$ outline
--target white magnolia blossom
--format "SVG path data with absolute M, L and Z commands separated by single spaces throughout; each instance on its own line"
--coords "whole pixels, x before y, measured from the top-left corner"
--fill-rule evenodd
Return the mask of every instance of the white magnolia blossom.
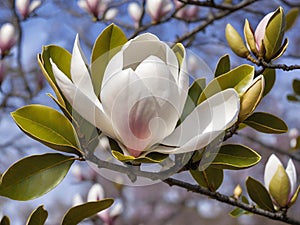
M 16 0 L 16 7 L 19 13 L 23 18 L 27 18 L 30 14 L 40 6 L 42 2 L 40 1 L 42 0 Z
M 137 3 L 135 2 L 133 2 L 128 5 L 128 12 L 132 19 L 134 20 L 136 28 L 138 25 L 138 23 L 142 15 L 143 11 L 142 7 Z
M 269 20 L 270 20 L 274 13 L 275 12 L 270 12 L 272 13 L 268 13 L 259 23 L 256 29 L 254 34 L 256 43 L 256 47 L 259 52 L 260 52 L 261 46 L 262 48 L 262 43 L 265 36 L 266 28 L 268 24 Z
M 107 66 L 104 75 L 100 92 L 100 100 L 94 92 L 89 70 L 86 66 L 83 54 L 79 45 L 78 37 L 76 37 L 71 62 L 71 80 L 51 61 L 54 74 L 58 85 L 66 98 L 77 112 L 84 118 L 101 130 L 103 134 L 115 140 L 126 155 L 130 155 L 136 157 L 144 155 L 150 152 L 159 152 L 167 154 L 174 154 L 188 152 L 203 148 L 226 129 L 234 124 L 237 120 L 240 105 L 238 93 L 233 89 L 227 89 L 216 94 L 200 104 L 176 127 L 177 122 L 181 116 L 187 97 L 189 86 L 189 77 L 186 71 L 186 59 L 184 51 L 181 67 L 174 52 L 166 43 L 160 41 L 155 35 L 145 33 L 127 42 L 117 54 L 112 57 Z
M 10 49 L 14 46 L 17 40 L 17 37 L 14 26 L 10 23 L 6 23 L 2 25 L 0 29 L 0 56 L 2 56 L 8 53 Z
M 107 20 L 111 20 L 113 19 L 117 16 L 118 12 L 118 9 L 116 8 L 111 8 L 107 10 L 104 17 L 106 17 L 103 19 Z
M 199 6 L 193 5 L 189 5 L 180 9 L 176 14 L 177 17 L 187 20 L 195 20 L 198 16 L 199 10 Z M 174 1 L 176 8 L 182 7 L 183 3 L 177 0 Z
M 78 6 L 90 14 L 95 18 L 101 18 L 103 14 L 107 8 L 108 6 L 109 0 L 80 0 L 76 3 L 78 3 Z
M 264 182 L 266 187 L 270 192 L 271 195 L 275 201 L 278 206 L 284 207 L 289 203 L 294 194 L 296 190 L 297 176 L 296 170 L 293 161 L 290 159 L 288 162 L 286 169 L 284 170 L 282 163 L 281 162 L 273 153 L 268 160 L 266 164 L 264 176 Z M 283 169 L 282 171 L 285 171 L 287 178 L 288 176 L 287 184 L 285 181 L 282 177 L 281 173 L 278 170 Z M 273 178 L 277 178 L 281 181 L 279 183 L 273 184 L 273 185 L 277 187 L 271 187 L 271 183 Z M 282 192 L 282 188 L 287 189 L 287 193 L 286 195 Z M 280 192 L 277 196 L 276 191 L 276 190 L 280 191 Z M 274 190 L 275 188 L 275 191 L 271 191 Z
M 159 21 L 173 9 L 173 4 L 171 0 L 147 0 L 146 7 L 147 13 L 151 16 L 152 20 L 156 22 Z

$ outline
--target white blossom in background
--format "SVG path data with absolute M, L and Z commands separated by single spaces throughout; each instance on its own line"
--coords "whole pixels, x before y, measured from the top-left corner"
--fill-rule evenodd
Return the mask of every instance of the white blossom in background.
M 275 205 L 279 207 L 287 207 L 289 204 L 296 191 L 297 175 L 295 167 L 292 160 L 290 159 L 285 170 L 280 160 L 273 154 L 269 158 L 266 164 L 264 176 L 264 182 L 267 189 L 269 191 Z
M 2 25 L 0 29 L 0 54 L 1 58 L 8 54 L 11 48 L 15 45 L 17 41 L 17 37 L 16 32 L 14 26 L 10 23 L 6 23 Z
M 41 0 L 16 0 L 16 7 L 18 11 L 19 14 L 25 19 L 38 8 L 41 4 L 42 3 Z
M 93 18 L 97 20 L 98 19 L 102 18 L 103 14 L 107 8 L 110 1 L 108 0 L 80 0 L 76 3 L 78 3 L 78 6 L 93 16 Z
M 170 12 L 173 8 L 173 4 L 171 0 L 147 0 L 146 5 L 146 9 L 147 13 L 151 16 L 152 20 L 152 21 L 157 22 L 159 21 Z
M 135 27 L 138 27 L 138 24 L 142 15 L 143 11 L 142 7 L 137 3 L 135 2 L 133 2 L 128 5 L 128 12 L 131 17 L 134 21 L 135 25 Z
M 90 75 L 85 63 L 79 43 L 78 36 L 75 41 L 71 63 L 71 80 L 50 60 L 57 83 L 66 98 L 78 113 L 101 130 L 103 134 L 115 140 L 123 151 L 124 155 L 130 155 L 136 157 L 152 152 L 159 152 L 167 154 L 176 154 L 194 151 L 204 147 L 237 121 L 240 103 L 238 93 L 233 89 L 227 89 L 216 94 L 200 104 L 190 113 L 180 125 L 176 127 L 177 122 L 181 116 L 187 97 L 189 86 L 189 77 L 186 71 L 186 62 L 185 51 L 182 45 L 183 60 L 180 66 L 174 52 L 166 43 L 162 42 L 154 35 L 147 33 L 139 36 L 127 42 L 117 54 L 110 60 L 105 71 L 100 92 L 101 102 L 94 92 Z
M 107 10 L 104 17 L 105 20 L 112 20 L 116 17 L 118 13 L 118 9 L 116 8 L 111 8 Z
M 290 139 L 290 147 L 292 148 L 296 148 L 297 146 L 297 140 L 299 136 L 299 132 L 298 129 L 294 128 L 293 128 L 291 129 L 290 129 L 288 134 Z
M 180 9 L 176 14 L 177 17 L 183 19 L 191 21 L 197 19 L 199 11 L 199 7 L 195 5 L 189 5 Z M 184 4 L 177 0 L 174 0 L 174 1 L 176 8 L 178 8 L 182 6 Z

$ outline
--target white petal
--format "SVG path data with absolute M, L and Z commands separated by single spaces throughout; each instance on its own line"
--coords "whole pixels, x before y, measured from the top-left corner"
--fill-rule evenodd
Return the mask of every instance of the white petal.
M 96 97 L 90 98 L 90 96 L 86 96 L 81 90 L 77 88 L 67 76 L 50 60 L 52 65 L 52 69 L 58 85 L 63 94 L 75 110 L 85 119 L 97 127 L 107 135 L 113 138 L 115 137 L 111 125 L 110 121 L 104 113 L 103 108 L 100 102 Z
M 117 15 L 118 13 L 118 9 L 116 8 L 112 8 L 108 10 L 105 14 L 105 18 L 106 20 L 110 20 L 114 19 Z
M 103 187 L 99 184 L 94 184 L 90 189 L 88 193 L 87 200 L 88 202 L 92 201 L 96 201 L 103 200 L 104 198 L 104 191 Z
M 149 90 L 143 81 L 131 69 L 127 69 L 112 77 L 101 90 L 101 97 L 104 108 L 113 124 L 114 129 L 119 137 L 119 141 L 129 149 L 140 151 L 146 150 L 154 144 L 161 140 L 173 130 L 176 124 L 178 117 L 178 113 L 175 107 L 167 100 L 156 98 Z
M 4 48 L 4 46 L 7 46 L 9 49 L 13 43 L 14 45 L 15 39 L 16 41 L 15 34 L 15 30 L 14 26 L 10 23 L 7 23 L 3 24 L 0 30 L 0 44 L 1 48 Z M 4 50 L 6 50 L 5 48 Z
M 277 170 L 279 165 L 283 166 L 281 162 L 273 153 L 269 158 L 267 162 L 265 167 L 264 178 L 264 182 L 267 189 L 268 190 L 269 190 L 269 186 L 270 182 L 275 174 Z
M 129 4 L 128 7 L 128 11 L 130 15 L 133 19 L 135 21 L 139 21 L 141 17 L 142 13 L 142 10 L 139 4 L 135 2 L 133 2 Z
M 28 9 L 30 2 L 30 0 L 16 0 L 16 7 L 21 15 L 24 17 L 26 17 L 28 14 Z
M 292 160 L 290 159 L 288 162 L 287 169 L 286 167 L 286 172 L 289 178 L 291 185 L 291 190 L 290 195 L 291 197 L 294 193 L 296 188 L 297 176 L 296 169 Z
M 160 12 L 160 8 L 162 4 L 162 1 L 164 0 L 147 0 L 146 7 L 147 13 L 151 16 L 153 20 L 158 21 L 160 19 L 159 14 L 160 14 L 159 10 Z
M 77 206 L 83 204 L 84 202 L 80 194 L 76 193 L 74 197 L 73 198 L 73 206 Z
M 87 0 L 79 0 L 77 3 L 79 7 L 83 9 L 88 12 L 89 12 L 89 7 L 86 1 Z
M 110 217 L 113 218 L 119 215 L 123 212 L 123 204 L 119 199 L 115 199 L 114 203 L 111 207 L 109 213 Z
M 191 114 L 187 116 L 185 120 L 176 128 L 174 132 L 163 141 L 162 144 L 170 146 L 177 146 L 178 148 L 174 149 L 171 153 L 180 153 L 184 152 L 193 151 L 201 148 L 205 146 L 209 143 L 227 128 L 231 126 L 236 122 L 239 110 L 239 99 L 238 95 L 234 89 L 227 89 L 209 98 L 194 109 Z
M 92 83 L 88 69 L 87 69 L 83 54 L 79 43 L 79 38 L 77 33 L 76 38 L 74 44 L 72 55 L 71 64 L 71 72 L 72 80 L 75 86 L 79 89 L 87 96 L 93 101 L 97 101 L 94 91 Z
M 34 2 L 33 0 L 29 6 L 29 14 L 39 7 L 41 5 L 41 1 L 39 0 L 34 0 Z

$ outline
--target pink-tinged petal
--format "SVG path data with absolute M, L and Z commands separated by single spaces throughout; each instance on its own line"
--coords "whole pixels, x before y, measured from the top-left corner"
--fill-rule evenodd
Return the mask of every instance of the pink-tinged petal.
M 16 0 L 16 7 L 20 15 L 24 18 L 28 16 L 29 14 L 29 10 L 28 12 L 29 8 L 30 0 Z
M 269 158 L 267 162 L 265 167 L 264 178 L 264 182 L 267 189 L 268 190 L 269 190 L 269 186 L 270 182 L 275 174 L 277 170 L 279 165 L 283 166 L 281 162 L 273 153 Z
M 146 7 L 147 12 L 151 17 L 154 21 L 159 21 L 160 19 L 160 9 L 162 5 L 162 2 L 165 0 L 147 0 Z
M 234 89 L 228 89 L 214 95 L 199 105 L 193 110 L 191 114 L 187 116 L 185 120 L 175 129 L 173 133 L 162 141 L 162 144 L 169 146 L 175 146 L 179 147 L 172 150 L 165 153 L 174 153 L 174 154 L 187 152 L 196 150 L 204 147 L 220 134 L 227 128 L 233 125 L 237 120 L 238 115 L 239 111 L 239 97 Z
M 268 23 L 274 12 L 270 12 L 272 13 L 267 14 L 260 22 L 257 27 L 254 34 L 256 42 L 256 46 L 258 51 L 260 50 L 262 44 L 262 40 L 264 39 L 265 34 L 265 30 Z
M 178 117 L 177 108 L 165 99 L 158 98 L 150 91 L 142 79 L 130 69 L 127 69 L 111 77 L 111 79 L 104 85 L 100 94 L 105 111 L 109 115 L 116 133 L 119 137 L 119 141 L 125 146 L 130 154 L 134 156 L 138 156 L 153 145 L 161 140 L 173 130 L 176 124 Z
M 3 24 L 0 30 L 0 48 L 2 52 L 8 51 L 16 42 L 17 38 L 16 37 L 15 30 L 14 26 L 10 23 L 7 23 Z
M 291 187 L 291 188 L 290 196 L 291 198 L 294 193 L 296 189 L 297 176 L 296 169 L 292 160 L 290 159 L 288 162 L 288 164 L 286 168 L 286 172 L 288 176 L 290 181 Z
M 90 189 L 88 193 L 87 200 L 88 202 L 92 201 L 96 201 L 103 200 L 104 198 L 104 191 L 103 187 L 99 184 L 94 184 Z
M 89 7 L 86 1 L 87 0 L 79 0 L 77 3 L 79 7 L 88 12 L 89 12 Z
M 73 198 L 73 206 L 77 206 L 83 204 L 84 202 L 80 194 L 76 193 L 74 197 Z
M 105 114 L 102 106 L 99 100 L 95 97 L 89 98 L 91 97 L 84 94 L 81 90 L 77 88 L 67 76 L 50 60 L 52 65 L 52 69 L 57 83 L 61 91 L 73 108 L 75 110 L 85 119 L 98 128 L 105 134 L 113 138 L 115 137 L 112 129 L 111 124 L 108 118 Z

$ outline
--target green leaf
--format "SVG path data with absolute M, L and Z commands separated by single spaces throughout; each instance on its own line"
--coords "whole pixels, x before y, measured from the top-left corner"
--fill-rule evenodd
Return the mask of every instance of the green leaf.
M 44 225 L 46 220 L 48 216 L 48 212 L 45 210 L 43 206 L 39 206 L 35 211 L 33 211 L 28 220 L 27 225 Z
M 180 43 L 176 43 L 172 48 L 172 49 L 176 56 L 179 64 L 181 66 L 183 60 L 185 56 L 185 50 L 184 46 Z
M 101 84 L 102 86 L 102 81 L 106 67 L 110 60 L 121 48 L 127 41 L 126 35 L 123 32 L 117 25 L 111 24 L 103 30 L 103 31 L 98 37 L 93 47 L 91 58 L 91 71 L 92 79 L 94 90 L 97 96 L 100 94 Z
M 221 91 L 230 88 L 234 88 L 240 95 L 244 92 L 246 87 L 252 82 L 254 75 L 254 67 L 246 64 L 238 67 L 224 74 L 219 76 L 211 81 L 204 90 L 201 94 L 199 98 L 198 103 L 199 104 L 208 98 Z
M 266 51 L 265 58 L 266 61 L 270 61 L 280 48 L 281 47 L 284 35 L 285 27 L 285 18 L 283 10 L 280 6 L 274 13 L 270 19 L 266 27 L 264 39 L 263 39 Z
M 287 13 L 285 18 L 286 20 L 286 24 L 285 31 L 287 31 L 292 28 L 296 21 L 299 15 L 299 9 L 295 7 L 294 8 L 290 8 L 292 9 Z
M 276 60 L 277 59 L 282 55 L 283 55 L 283 54 L 286 50 L 288 46 L 289 42 L 287 38 L 286 37 L 282 45 L 276 53 L 272 58 L 272 60 Z
M 253 54 L 256 56 L 258 55 L 258 52 L 256 47 L 256 43 L 253 31 L 247 19 L 245 20 L 244 31 L 244 35 L 246 42 L 248 45 Z
M 282 165 L 278 165 L 278 167 L 276 171 L 269 184 L 269 193 L 280 207 L 286 207 L 288 203 L 291 185 L 290 184 L 290 180 L 285 170 Z
M 243 145 L 232 144 L 228 144 L 222 146 L 211 164 L 214 168 L 223 169 L 227 169 L 236 170 L 248 168 L 255 165 L 260 161 L 261 157 L 260 155 L 253 150 Z
M 29 156 L 18 161 L 14 164 L 2 175 L 0 189 L 0 195 L 16 200 L 24 201 L 33 199 L 38 197 L 48 192 L 57 186 L 64 178 L 75 159 L 74 157 L 64 155 L 56 153 L 47 153 L 49 154 Z
M 81 156 L 82 153 L 78 146 L 77 137 L 76 133 L 72 125 L 67 118 L 57 111 L 52 108 L 46 106 L 40 105 L 28 105 L 17 110 L 11 114 L 14 120 L 21 130 L 31 137 L 49 147 L 59 151 L 71 153 Z
M 205 87 L 205 78 L 200 78 L 196 80 L 195 80 L 189 89 L 188 94 L 182 114 L 179 122 L 181 122 L 194 110 L 200 95 Z M 177 126 L 179 125 L 178 123 Z
M 124 162 L 141 163 L 159 163 L 161 162 L 169 156 L 167 154 L 163 154 L 155 152 L 150 153 L 145 156 L 141 156 L 136 158 L 132 156 L 126 156 L 122 153 L 118 151 L 112 150 L 112 155 L 117 159 L 120 161 Z
M 0 225 L 10 225 L 10 220 L 7 216 L 3 216 L 0 222 Z
M 215 74 L 214 72 L 215 77 L 217 77 L 221 75 L 230 71 L 230 59 L 228 54 L 227 54 L 223 56 L 219 59 L 219 60 L 216 67 Z
M 287 95 L 287 99 L 290 101 L 297 102 L 300 100 L 294 95 Z
M 273 87 L 275 83 L 276 77 L 276 71 L 277 70 L 273 69 L 266 68 L 263 73 L 263 74 L 265 81 L 265 86 L 263 96 L 265 96 L 270 92 Z
M 296 201 L 298 197 L 300 190 L 300 185 L 299 185 L 291 199 L 288 205 L 288 207 L 292 206 Z
M 191 174 L 195 180 L 199 185 L 208 189 L 212 191 L 216 191 L 221 185 L 223 181 L 223 170 L 214 168 L 212 167 L 208 167 L 204 170 L 198 170 L 200 169 L 190 170 L 190 172 Z
M 247 191 L 251 199 L 261 208 L 272 212 L 274 211 L 274 207 L 270 196 L 263 184 L 251 177 L 248 177 L 246 181 L 246 183 Z
M 71 57 L 71 53 L 66 50 L 65 49 L 55 45 L 47 45 L 49 46 L 44 46 L 43 49 L 42 53 L 38 55 L 38 63 L 45 77 L 57 96 L 58 100 L 63 106 L 67 106 L 68 109 L 71 109 L 70 106 L 64 98 L 59 89 L 56 82 L 55 77 L 52 70 L 52 66 L 50 62 L 50 58 L 52 59 L 54 63 L 58 66 L 59 69 L 71 79 L 70 71 Z
M 296 79 L 294 79 L 293 82 L 293 84 L 292 84 L 294 92 L 298 95 L 300 95 L 300 80 Z
M 64 225 L 76 225 L 83 220 L 90 217 L 99 212 L 109 207 L 113 204 L 113 199 L 103 199 L 105 200 L 90 202 L 84 203 L 84 204 L 73 207 L 67 211 L 67 212 L 64 216 L 63 220 L 61 224 Z
M 242 38 L 239 34 L 231 24 L 227 24 L 225 30 L 225 34 L 228 44 L 233 52 L 240 57 L 245 58 L 251 54 L 245 45 L 245 44 Z
M 247 214 L 249 213 L 243 209 L 236 207 L 238 208 L 236 208 L 229 213 L 229 215 L 233 217 L 233 218 L 237 218 L 242 215 Z
M 262 112 L 255 112 L 244 121 L 242 122 L 260 132 L 267 133 L 278 134 L 287 132 L 288 128 L 284 121 L 274 115 Z

